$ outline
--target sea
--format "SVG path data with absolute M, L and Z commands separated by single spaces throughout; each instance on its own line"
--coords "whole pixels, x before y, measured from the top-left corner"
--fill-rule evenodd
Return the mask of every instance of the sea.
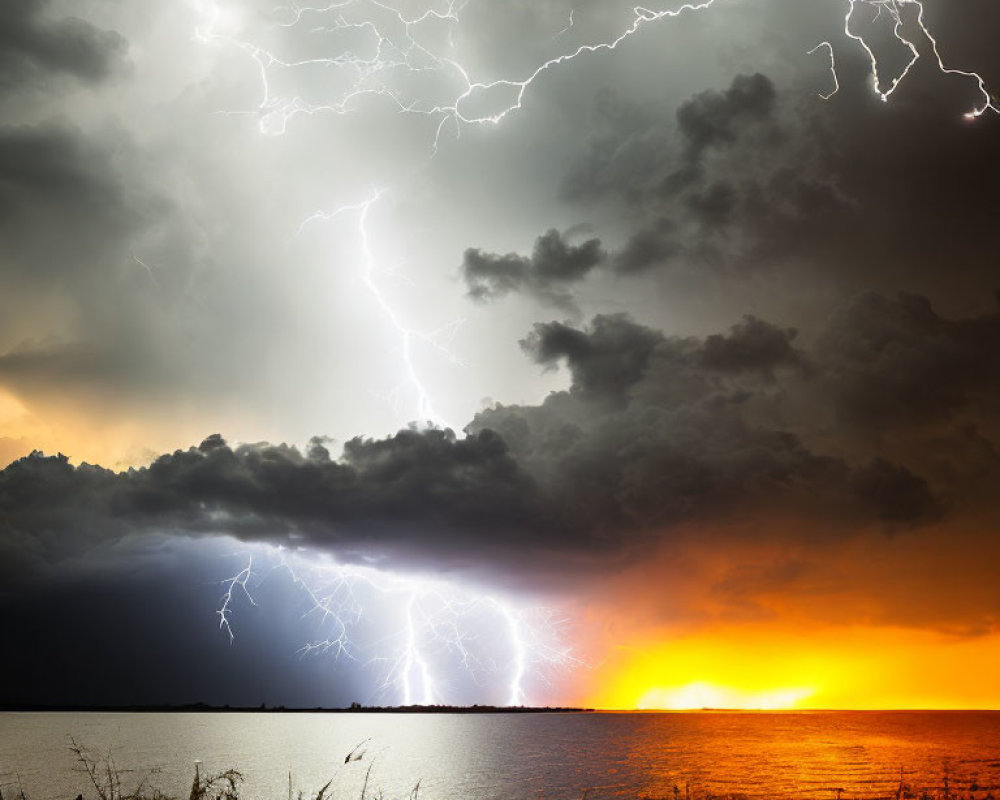
M 99 797 L 74 749 L 81 749 L 85 762 L 98 767 L 98 782 L 105 790 L 108 774 L 118 776 L 122 799 L 139 786 L 148 798 L 154 790 L 173 797 L 188 798 L 196 768 L 202 779 L 234 768 L 241 774 L 240 797 L 247 800 L 314 800 L 325 785 L 324 800 L 516 800 L 630 798 L 677 800 L 716 798 L 859 800 L 922 798 L 1000 798 L 1000 712 L 704 712 L 684 713 L 398 714 L 366 713 L 0 713 L 0 789 L 5 800 L 69 800 Z

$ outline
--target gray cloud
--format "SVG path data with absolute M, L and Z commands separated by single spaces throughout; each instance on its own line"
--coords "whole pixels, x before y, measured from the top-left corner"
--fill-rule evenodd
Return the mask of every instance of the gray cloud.
M 862 89 L 867 78 L 848 57 L 841 65 L 841 93 L 825 104 L 804 89 L 800 78 L 778 82 L 760 73 L 737 75 L 727 88 L 699 91 L 674 109 L 633 106 L 627 98 L 606 90 L 593 101 L 594 124 L 589 146 L 571 164 L 563 179 L 562 197 L 589 215 L 607 216 L 607 206 L 620 208 L 626 226 L 615 220 L 596 226 L 611 257 L 604 263 L 625 275 L 659 274 L 667 286 L 681 291 L 708 290 L 713 280 L 760 282 L 761 274 L 787 282 L 785 292 L 806 285 L 811 275 L 844 297 L 865 289 L 895 291 L 902 286 L 969 306 L 988 287 L 989 218 L 998 213 L 997 197 L 988 188 L 997 180 L 995 160 L 989 154 L 999 121 L 990 113 L 971 125 L 957 124 L 947 111 L 955 85 L 929 79 L 922 98 L 894 94 L 892 114 L 881 113 Z M 954 264 L 963 275 L 957 282 L 940 270 L 942 259 Z
M 522 347 L 539 363 L 551 368 L 564 358 L 567 362 L 574 377 L 571 392 L 585 398 L 623 400 L 626 392 L 643 377 L 654 349 L 664 338 L 657 332 L 634 324 L 623 315 L 597 317 L 586 332 L 561 323 L 537 324 L 531 335 L 521 342 Z
M 537 238 L 530 258 L 516 254 L 496 255 L 471 247 L 464 252 L 462 274 L 469 288 L 469 296 L 478 300 L 491 300 L 513 292 L 521 292 L 533 296 L 545 304 L 570 309 L 574 308 L 566 287 L 582 279 L 605 260 L 606 256 L 598 239 L 590 239 L 578 245 L 568 243 L 564 235 L 553 229 Z
M 792 348 L 794 333 L 749 316 L 726 332 L 703 338 L 666 336 L 620 315 L 599 317 L 582 329 L 559 323 L 539 324 L 522 344 L 531 357 L 546 367 L 567 363 L 572 385 L 536 406 L 497 406 L 477 414 L 463 439 L 446 430 L 405 430 L 385 439 L 350 439 L 339 458 L 331 458 L 328 442 L 316 438 L 307 450 L 265 443 L 230 446 L 217 434 L 192 448 L 161 456 L 148 467 L 120 473 L 38 454 L 17 461 L 0 474 L 0 491 L 8 541 L 17 541 L 22 563 L 28 553 L 50 563 L 136 531 L 233 535 L 244 539 L 313 546 L 350 558 L 425 561 L 489 573 L 532 554 L 522 579 L 547 574 L 557 562 L 565 574 L 631 558 L 668 539 L 675 525 L 728 520 L 733 515 L 794 516 L 848 530 L 858 524 L 919 525 L 948 513 L 968 513 L 971 507 L 938 472 L 933 483 L 921 472 L 931 445 L 920 426 L 906 429 L 916 443 L 907 462 L 860 448 L 832 455 L 811 443 L 824 412 L 841 416 L 842 442 L 865 437 L 869 420 L 841 415 L 841 405 L 870 364 L 870 352 L 837 335 L 842 326 L 836 317 L 822 345 L 808 351 Z M 918 300 L 863 297 L 843 312 L 864 342 L 866 328 L 921 308 L 934 325 L 966 333 L 977 345 L 995 333 L 997 316 L 947 322 Z M 881 327 L 881 350 L 904 353 L 914 345 L 912 329 L 891 322 Z M 995 395 L 989 379 L 967 378 Z

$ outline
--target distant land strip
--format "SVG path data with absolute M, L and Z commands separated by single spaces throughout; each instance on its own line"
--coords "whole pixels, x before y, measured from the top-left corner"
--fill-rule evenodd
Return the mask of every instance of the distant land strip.
M 253 706 L 210 705 L 205 703 L 146 705 L 47 705 L 12 703 L 0 703 L 0 712 L 115 712 L 138 713 L 368 713 L 479 714 L 494 713 L 498 714 L 523 713 L 581 713 L 594 712 L 593 708 L 473 705 L 469 706 L 435 705 L 380 706 L 365 706 L 357 704 L 342 708 L 313 707 L 309 708 L 261 705 Z

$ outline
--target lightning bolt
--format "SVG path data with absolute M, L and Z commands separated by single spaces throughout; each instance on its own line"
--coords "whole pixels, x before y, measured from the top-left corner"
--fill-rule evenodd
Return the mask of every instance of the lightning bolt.
M 557 619 L 550 608 L 520 608 L 504 598 L 448 582 L 381 570 L 368 566 L 339 563 L 326 555 L 268 547 L 265 556 L 271 563 L 267 571 L 283 570 L 307 602 L 306 616 L 313 616 L 331 635 L 304 643 L 299 653 L 327 653 L 353 661 L 376 676 L 377 697 L 393 697 L 403 705 L 446 703 L 449 682 L 443 672 L 464 675 L 486 690 L 498 680 L 506 684 L 507 703 L 521 706 L 527 701 L 524 685 L 529 678 L 547 680 L 549 672 L 580 663 L 560 640 L 559 631 L 564 622 Z M 229 636 L 234 636 L 229 622 L 238 589 L 253 603 L 247 589 L 254 563 L 251 557 L 246 567 L 223 583 L 227 588 L 218 613 Z M 395 629 L 374 638 L 366 634 L 362 625 L 366 605 L 396 618 Z
M 820 98 L 824 100 L 828 100 L 838 92 L 840 87 L 833 47 L 831 43 L 827 41 L 823 41 L 807 52 L 807 56 L 815 53 L 823 47 L 827 48 L 830 62 L 830 70 L 833 83 L 833 89 L 827 93 L 818 93 Z
M 362 282 L 373 298 L 381 314 L 398 337 L 404 370 L 404 385 L 408 385 L 416 398 L 416 419 L 422 423 L 427 422 L 447 426 L 446 422 L 436 409 L 431 396 L 417 369 L 413 350 L 415 342 L 420 342 L 439 353 L 454 364 L 460 364 L 459 358 L 446 346 L 464 322 L 459 318 L 433 331 L 424 332 L 408 327 L 382 291 L 376 279 L 378 271 L 378 261 L 373 249 L 369 227 L 369 218 L 373 207 L 385 194 L 385 190 L 375 190 L 364 201 L 339 207 L 331 211 L 317 211 L 301 223 L 298 230 L 300 235 L 309 225 L 319 222 L 329 222 L 345 215 L 355 215 L 358 239 L 363 255 Z M 398 396 L 402 386 L 397 386 L 390 396 Z
M 246 567 L 232 577 L 222 582 L 226 587 L 222 598 L 220 607 L 217 612 L 219 619 L 219 628 L 225 630 L 231 643 L 234 641 L 234 634 L 231 625 L 231 617 L 234 594 L 239 589 L 252 605 L 257 605 L 246 586 L 251 576 L 253 561 L 251 556 Z
M 924 0 L 849 0 L 844 22 L 844 33 L 850 39 L 858 43 L 868 59 L 875 92 L 885 103 L 904 81 L 921 57 L 917 44 L 905 33 L 904 9 L 911 8 L 915 11 L 915 26 L 931 45 L 938 69 L 943 74 L 963 76 L 976 82 L 982 98 L 981 104 L 975 106 L 964 115 L 968 119 L 977 118 L 989 110 L 1000 114 L 1000 109 L 995 105 L 983 77 L 978 73 L 947 66 L 940 52 L 938 43 L 924 21 Z M 852 22 L 859 6 L 875 9 L 874 22 L 884 14 L 891 18 L 893 37 L 910 52 L 909 60 L 903 69 L 884 87 L 881 81 L 879 64 L 876 54 L 861 34 L 852 31 Z
M 274 13 L 277 27 L 291 28 L 303 25 L 308 17 L 332 16 L 327 25 L 312 26 L 311 32 L 349 32 L 369 38 L 370 57 L 360 56 L 347 46 L 332 56 L 296 60 L 284 59 L 263 46 L 240 39 L 221 31 L 222 6 L 209 0 L 194 3 L 204 22 L 196 28 L 196 38 L 207 43 L 223 43 L 240 49 L 256 63 L 260 75 L 261 99 L 256 112 L 262 134 L 282 135 L 293 117 L 321 113 L 347 114 L 356 109 L 358 101 L 367 97 L 383 98 L 401 112 L 438 118 L 432 149 L 436 149 L 443 126 L 451 121 L 459 132 L 462 125 L 497 124 L 522 107 L 526 92 L 544 73 L 588 54 L 615 50 L 646 26 L 690 13 L 703 12 L 717 4 L 718 0 L 691 1 L 670 9 L 654 10 L 641 6 L 633 7 L 631 21 L 609 40 L 583 44 L 541 63 L 524 77 L 482 81 L 474 80 L 466 66 L 421 40 L 420 30 L 434 21 L 449 26 L 447 51 L 454 51 L 454 34 L 461 24 L 460 14 L 468 1 L 449 0 L 443 12 L 430 7 L 411 16 L 381 0 L 342 0 L 323 6 L 282 5 Z M 916 44 L 905 32 L 904 8 L 913 7 L 916 27 L 931 45 L 938 68 L 942 73 L 964 76 L 976 82 L 983 100 L 968 113 L 975 118 L 988 110 L 997 111 L 982 75 L 946 65 L 938 44 L 924 20 L 924 0 L 848 0 L 844 21 L 844 36 L 858 44 L 868 59 L 876 93 L 887 102 L 921 56 Z M 911 52 L 909 62 L 887 87 L 882 85 L 878 58 L 862 34 L 852 30 L 859 6 L 875 10 L 874 20 L 887 14 L 893 22 L 893 37 Z M 341 74 L 345 88 L 328 103 L 310 103 L 298 95 L 282 96 L 273 91 L 270 72 L 318 65 Z M 404 98 L 402 89 L 393 86 L 393 78 L 399 74 L 437 73 L 457 86 L 450 101 L 439 103 Z M 475 94 L 500 89 L 510 89 L 513 100 L 495 112 L 475 115 L 461 109 Z M 571 10 L 568 24 L 553 37 L 554 41 L 573 29 L 575 10 Z M 361 16 L 356 22 L 347 17 L 352 12 Z M 365 17 L 364 9 L 374 12 Z

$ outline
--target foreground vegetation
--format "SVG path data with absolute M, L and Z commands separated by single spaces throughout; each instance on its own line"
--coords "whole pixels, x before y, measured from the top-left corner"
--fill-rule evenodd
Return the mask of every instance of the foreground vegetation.
M 160 790 L 155 784 L 156 769 L 140 773 L 119 767 L 111 751 L 102 754 L 89 750 L 71 737 L 70 748 L 82 773 L 100 800 L 181 800 Z M 202 775 L 200 763 L 196 761 L 194 776 L 187 800 L 239 800 L 244 777 L 238 770 L 231 769 L 215 774 Z M 289 773 L 287 800 L 331 800 L 330 791 L 333 782 L 332 778 L 316 792 L 307 796 L 302 790 L 293 791 L 291 774 Z M 359 800 L 384 800 L 381 790 L 369 792 L 369 782 L 373 763 L 369 763 Z M 18 776 L 14 792 L 9 789 L 6 795 L 0 785 L 0 800 L 30 800 Z M 345 763 L 361 760 L 365 753 L 362 742 L 345 756 Z M 409 794 L 408 800 L 418 800 L 420 785 L 419 780 Z M 85 800 L 82 793 L 77 795 L 76 800 Z

